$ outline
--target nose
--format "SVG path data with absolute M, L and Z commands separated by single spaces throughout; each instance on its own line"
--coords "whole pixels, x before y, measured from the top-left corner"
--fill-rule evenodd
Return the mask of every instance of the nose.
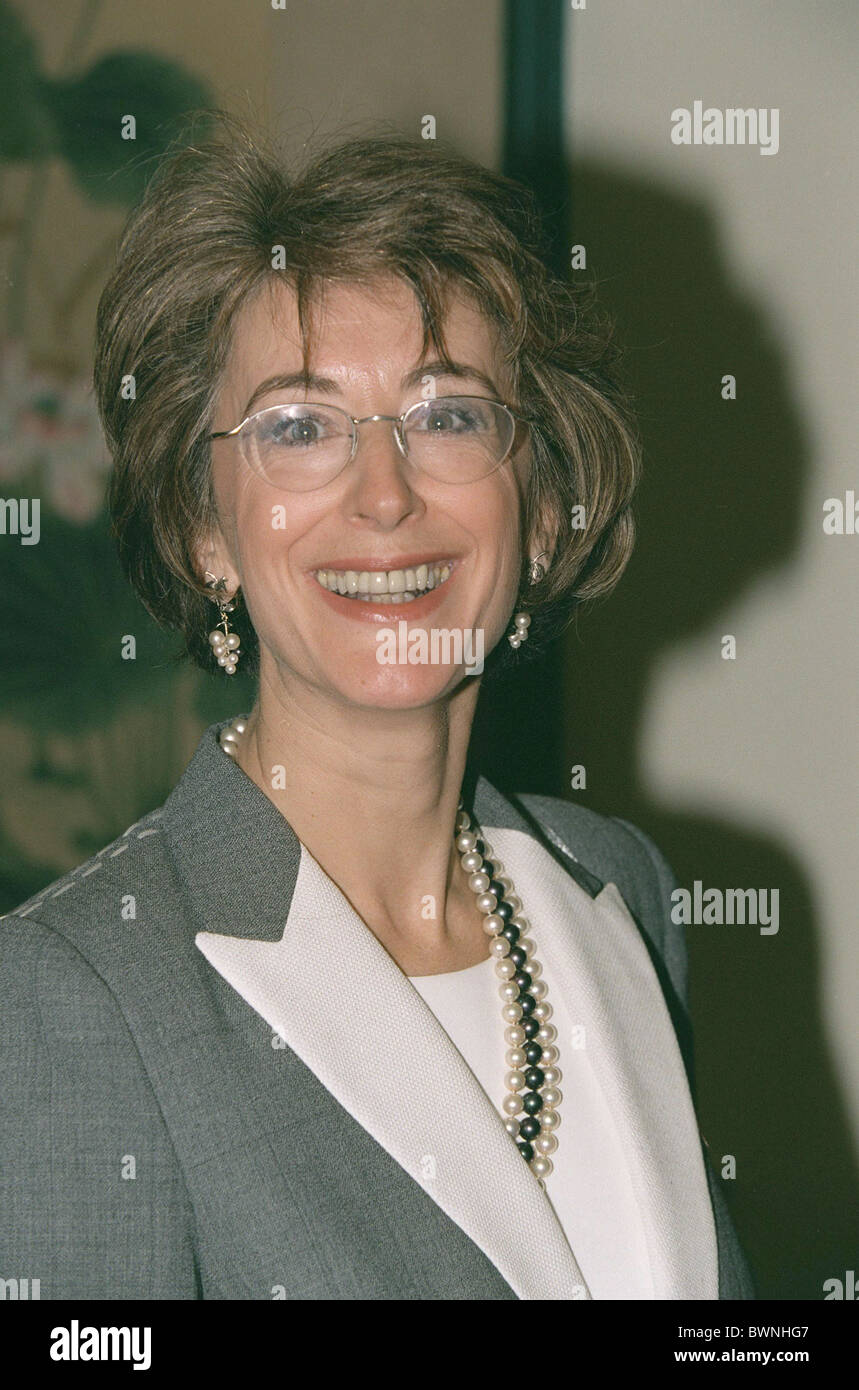
M 413 470 L 400 445 L 394 416 L 374 415 L 358 420 L 358 443 L 349 470 L 351 478 L 346 505 L 354 520 L 372 524 L 383 529 L 392 529 L 409 515 L 423 509 L 422 499 L 412 486 Z

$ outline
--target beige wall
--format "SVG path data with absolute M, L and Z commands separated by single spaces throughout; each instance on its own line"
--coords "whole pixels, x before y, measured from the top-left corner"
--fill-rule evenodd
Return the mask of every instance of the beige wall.
M 822 503 L 859 486 L 856 462 L 855 122 L 856 6 L 845 2 L 662 0 L 657 4 L 588 5 L 568 26 L 567 132 L 571 158 L 600 168 L 621 187 L 641 178 L 659 193 L 653 218 L 628 227 L 629 241 L 647 243 L 652 265 L 659 255 L 660 214 L 677 202 L 692 225 L 706 226 L 726 295 L 746 316 L 738 321 L 769 343 L 784 380 L 770 399 L 767 377 L 755 381 L 753 360 L 738 382 L 738 400 L 751 422 L 775 400 L 797 414 L 805 438 L 798 481 L 795 459 L 785 455 L 781 488 L 777 468 L 757 499 L 761 565 L 694 629 L 655 655 L 639 742 L 640 777 L 654 812 L 733 826 L 734 843 L 776 841 L 807 883 L 812 940 L 798 941 L 797 913 L 782 893 L 780 935 L 762 942 L 750 967 L 764 990 L 781 975 L 801 1010 L 773 1019 L 780 995 L 769 991 L 758 1000 L 758 1035 L 769 1039 L 766 1055 L 736 1055 L 724 1027 L 707 1035 L 702 1063 L 709 1082 L 728 1075 L 736 1106 L 744 1075 L 755 1073 L 777 1089 L 783 1131 L 761 1162 L 777 1169 L 816 1132 L 821 1117 L 801 1087 L 815 1043 L 795 1036 L 817 1008 L 854 1137 L 859 1133 L 859 932 L 857 928 L 857 694 L 859 675 L 856 609 L 858 536 L 826 536 L 822 529 Z M 674 146 L 669 139 L 670 112 L 699 98 L 707 106 L 780 107 L 780 150 L 769 157 L 747 147 Z M 691 353 L 700 353 L 706 394 L 734 364 L 708 351 L 713 325 L 702 288 L 707 267 L 686 264 L 682 248 L 665 239 L 664 256 L 679 254 L 674 318 L 639 329 L 635 355 L 652 353 L 681 326 Z M 730 943 L 693 963 L 694 1004 L 706 1013 L 709 993 L 742 993 L 747 973 Z M 832 1150 L 797 1181 L 797 1199 L 826 1204 Z M 769 534 L 787 488 L 792 488 L 791 543 Z M 623 315 L 624 296 L 638 295 L 633 257 L 628 281 L 610 288 Z M 719 658 L 724 633 L 737 635 L 739 656 L 730 666 Z M 764 425 L 780 432 L 784 416 L 777 405 Z M 726 571 L 744 558 L 728 549 L 722 557 Z M 764 556 L 782 549 L 782 562 L 771 566 Z M 672 547 L 672 536 L 663 530 L 657 543 Z M 792 1080 L 804 1098 L 798 1114 Z M 590 248 L 599 273 L 600 246 Z M 780 1074 L 788 1056 L 794 1075 Z
M 365 0 L 358 11 L 339 0 L 305 0 L 273 15 L 268 31 L 273 37 L 268 56 L 272 121 L 283 134 L 302 138 L 381 119 L 412 137 L 420 133 L 422 116 L 435 116 L 438 138 L 453 141 L 464 154 L 493 166 L 500 155 L 503 6 L 496 0 L 471 0 L 466 6 L 454 0 L 435 0 L 430 6 L 414 0 L 393 4 L 388 0 Z

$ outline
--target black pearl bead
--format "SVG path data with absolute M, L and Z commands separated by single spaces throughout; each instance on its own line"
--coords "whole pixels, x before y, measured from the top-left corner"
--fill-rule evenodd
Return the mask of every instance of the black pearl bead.
M 521 1121 L 519 1127 L 519 1134 L 526 1140 L 533 1140 L 540 1132 L 542 1127 L 539 1121 L 535 1117 L 529 1117 Z
M 509 953 L 509 957 L 517 967 L 517 969 L 521 969 L 527 961 L 528 957 L 524 949 L 518 946 L 513 946 Z
M 540 1061 L 543 1051 L 542 1045 L 534 1042 L 530 1042 L 524 1048 L 526 1059 L 529 1065 L 534 1066 Z
M 523 1015 L 519 1020 L 519 1024 L 523 1029 L 527 1040 L 533 1039 L 538 1032 L 541 1026 L 540 1020 L 534 1017 L 530 1017 Z
M 524 1072 L 526 1084 L 530 1089 L 537 1090 L 544 1083 L 544 1074 L 543 1070 L 536 1066 L 531 1066 Z
M 500 903 L 503 900 L 504 894 L 504 887 L 498 880 L 492 879 L 487 891 L 494 894 L 498 899 Z M 489 872 L 488 868 L 486 871 Z
M 530 1163 L 534 1155 L 534 1151 L 530 1143 L 524 1140 L 517 1141 L 517 1146 L 526 1161 Z
M 513 978 L 520 991 L 524 992 L 528 990 L 532 983 L 532 976 L 526 972 L 520 970 Z
M 513 946 L 519 938 L 520 934 L 520 929 L 509 922 L 505 922 L 505 924 L 498 934 L 506 939 Z
M 499 902 L 495 910 L 497 914 L 501 916 L 506 921 L 512 917 L 513 913 L 512 909 L 509 903 L 505 902 Z
M 533 996 L 527 993 L 520 993 L 516 1002 L 522 1007 L 522 1016 L 527 1018 L 533 1015 L 534 1008 L 536 1007 L 536 1001 Z
M 539 1093 L 535 1091 L 528 1091 L 523 1098 L 523 1107 L 527 1114 L 531 1116 L 537 1115 L 543 1107 L 543 1100 Z

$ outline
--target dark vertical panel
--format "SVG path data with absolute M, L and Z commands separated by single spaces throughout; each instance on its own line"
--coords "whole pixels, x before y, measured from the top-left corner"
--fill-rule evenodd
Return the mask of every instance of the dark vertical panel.
M 562 123 L 564 23 L 564 0 L 505 0 L 505 86 L 503 110 L 504 125 L 502 163 L 504 173 L 531 186 L 538 197 L 551 236 L 553 268 L 561 274 L 567 263 L 565 248 L 569 197 Z
M 505 29 L 502 172 L 530 186 L 538 197 L 551 241 L 549 260 L 557 274 L 567 274 L 568 178 L 564 155 L 562 121 L 564 0 L 505 0 Z M 501 686 L 485 685 L 471 746 L 478 766 L 498 785 L 509 791 L 534 791 L 558 796 L 567 790 L 563 760 L 563 667 L 559 641 L 540 660 L 523 660 Z

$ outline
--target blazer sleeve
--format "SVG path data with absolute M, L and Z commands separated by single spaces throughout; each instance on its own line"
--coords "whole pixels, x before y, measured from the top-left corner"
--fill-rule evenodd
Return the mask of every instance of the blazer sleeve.
M 61 934 L 32 921 L 7 917 L 0 922 L 0 1097 L 0 1275 L 7 1280 L 39 1280 L 39 1298 L 56 1300 L 191 1299 L 201 1297 L 194 1253 L 192 1211 L 176 1156 L 147 1073 L 114 995 L 77 949 Z

